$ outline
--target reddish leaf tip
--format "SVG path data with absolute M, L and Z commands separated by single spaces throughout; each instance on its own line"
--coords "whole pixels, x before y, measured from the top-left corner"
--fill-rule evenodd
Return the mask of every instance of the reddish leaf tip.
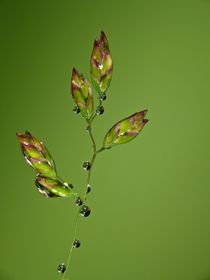
M 105 31 L 101 31 L 100 37 L 100 41 L 104 41 L 107 40 L 106 36 L 104 32 Z
M 72 76 L 75 75 L 79 74 L 78 73 L 78 70 L 77 72 L 76 68 L 73 68 L 72 72 Z
M 102 30 L 100 34 L 101 37 L 106 37 L 105 32 Z
M 144 125 L 150 120 L 146 119 L 143 119 L 142 123 L 143 121 L 143 125 Z
M 16 136 L 20 143 L 21 143 L 25 142 L 28 136 L 18 132 L 17 131 Z
M 95 48 L 99 48 L 100 47 L 100 43 L 99 40 L 94 40 L 93 50 L 93 52 Z
M 145 116 L 147 114 L 148 110 L 149 109 L 146 109 L 140 112 Z

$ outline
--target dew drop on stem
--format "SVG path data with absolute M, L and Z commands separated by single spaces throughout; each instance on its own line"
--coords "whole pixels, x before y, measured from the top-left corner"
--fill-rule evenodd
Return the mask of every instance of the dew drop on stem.
M 80 108 L 76 105 L 73 109 L 73 111 L 75 114 L 79 114 L 80 112 Z
M 77 197 L 76 201 L 75 199 L 75 203 L 77 206 L 81 206 L 83 203 L 82 199 L 79 197 Z
M 57 269 L 59 273 L 63 274 L 65 272 L 66 268 L 65 264 L 63 263 L 59 264 L 59 265 Z
M 104 113 L 104 107 L 103 106 L 99 106 L 98 108 L 97 106 L 96 113 L 98 115 L 100 115 Z
M 73 247 L 75 248 L 79 248 L 81 244 L 79 240 L 77 239 L 75 239 L 73 243 Z
M 88 206 L 84 205 L 83 205 L 80 210 L 80 215 L 83 217 L 88 217 L 90 215 L 91 211 L 91 210 Z
M 106 96 L 105 92 L 100 94 L 100 99 L 101 101 L 105 101 L 106 100 Z
M 87 186 L 86 194 L 90 193 L 91 191 L 91 187 L 89 183 Z
M 91 168 L 91 163 L 88 161 L 87 161 L 83 163 L 83 169 L 87 171 Z

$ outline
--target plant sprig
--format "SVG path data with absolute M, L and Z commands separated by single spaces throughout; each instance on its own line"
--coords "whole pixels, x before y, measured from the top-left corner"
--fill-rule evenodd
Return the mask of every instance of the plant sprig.
M 94 43 L 90 61 L 90 66 L 91 82 L 98 95 L 98 105 L 94 110 L 94 100 L 91 85 L 87 79 L 74 68 L 73 69 L 71 79 L 71 91 L 73 99 L 75 103 L 74 112 L 81 115 L 86 121 L 87 125 L 87 129 L 92 145 L 93 152 L 91 160 L 83 163 L 83 167 L 87 172 L 87 179 L 84 192 L 81 196 L 73 190 L 73 185 L 62 180 L 58 175 L 54 161 L 51 155 L 42 141 L 38 140 L 37 138 L 27 131 L 23 134 L 19 133 L 16 134 L 19 141 L 23 155 L 26 161 L 36 172 L 35 184 L 39 192 L 47 198 L 56 198 L 60 197 L 67 198 L 72 197 L 75 199 L 75 203 L 79 208 L 76 218 L 74 228 L 73 239 L 66 264 L 63 263 L 58 266 L 58 270 L 62 275 L 62 279 L 64 279 L 69 267 L 74 247 L 77 248 L 80 246 L 80 242 L 77 238 L 77 234 L 80 216 L 87 217 L 90 215 L 91 211 L 90 207 L 84 204 L 87 200 L 87 196 L 91 189 L 90 183 L 93 166 L 96 158 L 98 154 L 117 145 L 127 143 L 134 139 L 140 132 L 148 121 L 145 117 L 147 113 L 147 109 L 135 113 L 119 121 L 110 128 L 106 134 L 101 148 L 98 150 L 96 144 L 92 130 L 92 125 L 97 116 L 104 113 L 103 101 L 106 99 L 106 94 L 111 82 L 113 69 L 113 63 L 107 38 L 104 32 L 102 31 L 99 38 Z

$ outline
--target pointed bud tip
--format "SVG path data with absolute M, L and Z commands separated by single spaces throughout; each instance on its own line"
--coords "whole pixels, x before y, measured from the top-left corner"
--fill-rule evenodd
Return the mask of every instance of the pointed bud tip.
M 101 37 L 106 37 L 105 32 L 102 30 L 100 34 Z
M 100 36 L 99 42 L 100 40 L 100 45 L 103 46 L 105 52 L 105 49 L 109 54 L 109 45 L 108 40 L 104 32 L 102 30 Z
M 21 144 L 25 143 L 27 138 L 27 136 L 21 133 L 17 132 L 16 135 L 17 138 Z
M 148 119 L 144 119 L 143 121 L 143 125 L 144 125 L 148 122 L 150 121 Z
M 135 113 L 134 115 L 136 115 L 142 117 L 143 115 L 143 119 L 145 117 L 148 111 L 147 109 L 140 111 Z
M 100 47 L 100 43 L 99 40 L 94 40 L 93 49 L 94 52 L 94 48 L 95 49 Z
M 101 31 L 100 36 L 100 41 L 107 41 L 106 35 L 105 35 L 104 31 Z
M 20 138 L 22 134 L 20 132 L 16 132 L 16 136 L 19 140 L 19 136 Z
M 73 67 L 72 71 L 72 75 L 74 75 L 78 74 L 78 70 L 77 72 L 76 68 Z
M 148 110 L 149 109 L 146 109 L 140 112 L 145 116 L 147 114 Z

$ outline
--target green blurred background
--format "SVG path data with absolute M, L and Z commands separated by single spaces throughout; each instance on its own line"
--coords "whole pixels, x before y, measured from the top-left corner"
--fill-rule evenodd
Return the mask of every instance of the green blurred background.
M 130 143 L 116 147 L 99 155 L 97 159 L 92 178 L 92 190 L 88 202 L 93 212 L 89 218 L 81 220 L 78 235 L 83 246 L 74 252 L 68 279 L 75 280 L 85 279 L 98 280 L 134 279 L 149 280 L 210 280 L 210 181 L 209 177 L 210 161 L 210 92 L 210 0 L 157 1 L 153 0 L 107 1 L 12 1 L 0 0 L 1 36 L 1 103 L 1 185 L 0 208 L 1 217 L 0 244 L 0 280 L 56 280 L 60 278 L 56 270 L 58 264 L 66 259 L 70 245 L 77 208 L 73 206 L 73 201 L 64 199 L 50 200 L 39 195 L 34 186 L 34 172 L 24 162 L 14 132 L 27 129 L 44 141 L 54 157 L 61 177 L 73 183 L 79 191 L 83 190 L 87 174 L 81 168 L 83 161 L 90 159 L 92 151 L 91 143 L 86 132 L 84 119 L 72 113 L 73 104 L 69 89 L 71 71 L 74 66 L 89 79 L 89 62 L 93 41 L 103 29 L 107 35 L 114 62 L 114 74 L 105 105 L 105 114 L 96 120 L 93 130 L 99 147 L 106 132 L 116 121 L 139 110 L 148 108 L 150 121 L 140 136 Z

